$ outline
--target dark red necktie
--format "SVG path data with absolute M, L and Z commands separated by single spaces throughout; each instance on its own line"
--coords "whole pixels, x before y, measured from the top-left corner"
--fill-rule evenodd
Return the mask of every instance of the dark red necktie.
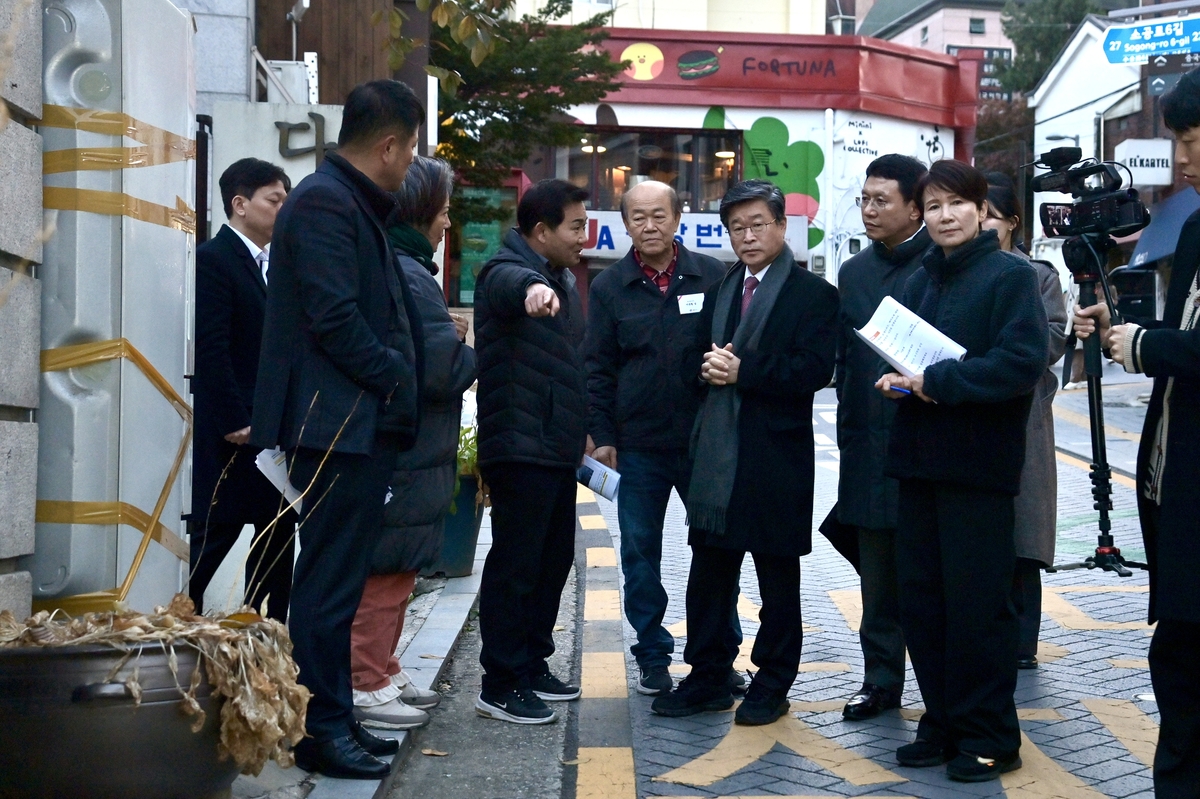
M 744 319 L 753 298 L 756 288 L 760 282 L 757 277 L 751 276 L 745 280 L 744 286 L 744 290 L 741 302 L 741 317 Z

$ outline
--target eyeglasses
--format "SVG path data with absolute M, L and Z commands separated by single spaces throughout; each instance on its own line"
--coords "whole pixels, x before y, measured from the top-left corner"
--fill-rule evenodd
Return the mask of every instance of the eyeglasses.
M 745 227 L 732 227 L 728 228 L 731 239 L 738 240 L 743 239 L 748 231 L 752 232 L 756 238 L 762 235 L 767 228 L 777 224 L 775 219 L 770 222 L 758 222 Z
M 855 199 L 856 206 L 860 208 L 869 208 L 873 207 L 877 210 L 882 211 L 890 207 L 893 203 L 883 198 L 875 198 L 864 196 L 860 196 Z

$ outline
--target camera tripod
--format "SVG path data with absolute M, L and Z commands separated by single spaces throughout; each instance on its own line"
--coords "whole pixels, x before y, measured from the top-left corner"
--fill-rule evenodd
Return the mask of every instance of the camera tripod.
M 1080 562 L 1052 566 L 1044 570 L 1049 573 L 1084 568 L 1111 571 L 1124 578 L 1133 575 L 1128 567 L 1147 569 L 1147 564 L 1124 560 L 1111 534 L 1112 487 L 1111 480 L 1112 472 L 1107 460 L 1102 397 L 1102 351 L 1098 323 L 1096 332 L 1083 340 L 1084 360 L 1088 394 L 1092 455 L 1090 470 L 1094 507 L 1099 513 L 1097 546 L 1093 555 Z M 1097 285 L 1102 289 L 1105 302 L 1109 308 L 1112 325 L 1121 322 L 1112 302 L 1100 255 L 1117 243 L 1108 235 L 1086 234 L 1065 240 L 1062 250 L 1065 261 L 1079 287 L 1079 306 L 1085 308 L 1098 302 Z M 1069 356 L 1063 368 L 1071 369 Z

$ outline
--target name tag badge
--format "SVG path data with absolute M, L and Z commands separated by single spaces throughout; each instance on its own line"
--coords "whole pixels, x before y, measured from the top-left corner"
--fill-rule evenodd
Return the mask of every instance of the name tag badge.
M 696 313 L 702 310 L 704 301 L 704 293 L 695 293 L 697 294 L 684 295 L 678 296 L 679 310 L 680 315 L 684 315 Z

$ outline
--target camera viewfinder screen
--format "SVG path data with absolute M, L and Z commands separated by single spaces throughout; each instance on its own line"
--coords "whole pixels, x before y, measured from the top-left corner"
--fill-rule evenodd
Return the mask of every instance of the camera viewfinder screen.
M 1072 204 L 1044 203 L 1041 208 L 1041 223 L 1049 235 L 1059 235 L 1059 230 L 1069 230 L 1072 222 Z

